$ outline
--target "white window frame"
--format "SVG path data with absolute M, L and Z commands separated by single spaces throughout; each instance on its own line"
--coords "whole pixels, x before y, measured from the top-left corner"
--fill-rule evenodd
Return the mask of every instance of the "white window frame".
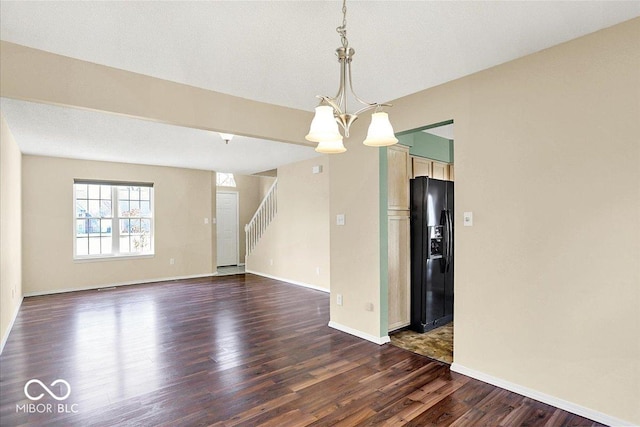
M 99 261 L 119 259 L 144 258 L 151 258 L 155 256 L 155 195 L 153 183 L 108 181 L 77 179 L 73 183 L 72 187 L 73 197 L 73 208 L 72 212 L 73 218 L 73 261 Z M 99 254 L 77 255 L 77 220 L 76 211 L 77 203 L 75 184 L 103 185 L 107 185 L 111 186 L 112 222 L 111 230 L 112 246 L 112 252 L 108 254 Z M 131 217 L 119 217 L 119 205 L 118 188 L 123 187 L 146 187 L 150 189 L 150 205 L 151 217 L 141 217 L 150 221 L 150 249 L 145 252 L 120 252 L 120 219 L 128 219 Z

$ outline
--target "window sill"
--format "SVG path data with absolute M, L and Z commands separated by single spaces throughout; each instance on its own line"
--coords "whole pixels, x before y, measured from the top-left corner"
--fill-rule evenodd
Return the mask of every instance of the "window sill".
M 154 258 L 156 254 L 152 253 L 147 254 L 123 255 L 94 256 L 78 257 L 74 257 L 73 262 L 76 263 L 96 262 L 113 261 L 119 261 L 137 259 L 141 259 Z

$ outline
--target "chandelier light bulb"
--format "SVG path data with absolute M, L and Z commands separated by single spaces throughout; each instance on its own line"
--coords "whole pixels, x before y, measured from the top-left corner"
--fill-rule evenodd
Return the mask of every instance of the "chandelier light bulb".
M 309 134 L 305 137 L 308 141 L 315 142 L 326 142 L 342 140 L 341 134 L 339 133 L 338 124 L 335 119 L 332 106 L 319 106 L 315 108 L 315 115 L 311 123 Z
M 346 148 L 344 147 L 342 137 L 338 140 L 330 141 L 320 141 L 314 151 L 321 153 L 326 154 L 334 154 L 346 152 Z
M 398 139 L 395 137 L 393 129 L 386 112 L 377 112 L 372 114 L 371 119 L 371 123 L 368 129 L 367 137 L 363 142 L 364 145 L 375 147 L 389 146 L 397 143 Z

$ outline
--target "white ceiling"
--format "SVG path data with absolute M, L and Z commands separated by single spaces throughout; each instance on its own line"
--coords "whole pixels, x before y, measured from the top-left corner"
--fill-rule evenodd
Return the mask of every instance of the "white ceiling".
M 129 118 L 121 116 L 1 98 L 0 106 L 13 134 L 23 153 L 48 156 L 189 168 L 230 172 L 248 175 L 273 169 L 285 164 L 319 156 L 311 147 L 236 136 L 226 145 L 218 133 Z
M 164 1 L 126 2 L 52 1 L 40 2 L 4 1 L 0 2 L 0 39 L 84 60 L 256 100 L 311 111 L 316 103 L 316 94 L 333 95 L 337 89 L 338 67 L 334 52 L 340 41 L 335 29 L 341 22 L 340 1 L 216 1 L 168 2 Z M 348 34 L 351 46 L 357 49 L 353 64 L 354 88 L 367 101 L 384 102 L 434 86 L 543 49 L 640 15 L 640 1 L 348 1 Z M 177 127 L 170 140 L 157 130 L 154 140 L 136 142 L 141 151 L 152 152 L 158 144 L 179 157 L 188 139 L 205 133 Z M 59 141 L 76 132 L 77 117 L 75 112 L 61 115 L 69 118 L 56 123 L 52 120 L 46 131 L 50 139 Z M 98 127 L 75 142 L 90 156 L 97 144 L 83 137 L 109 141 L 109 126 Z M 3 110 L 18 109 L 23 113 L 33 108 L 31 118 L 54 113 L 55 109 L 42 109 L 34 104 L 9 104 L 2 102 Z M 143 129 L 161 125 L 133 120 L 119 125 Z M 31 150 L 45 149 L 46 142 L 32 135 Z M 229 170 L 235 170 L 245 157 L 228 160 Z M 120 161 L 121 152 L 113 151 L 104 155 Z M 14 131 L 17 140 L 22 148 L 23 131 Z M 24 118 L 21 128 L 31 128 Z M 106 124 L 111 118 L 94 121 Z
M 450 140 L 454 140 L 454 124 L 450 124 L 442 126 L 423 130 L 423 132 L 438 136 Z

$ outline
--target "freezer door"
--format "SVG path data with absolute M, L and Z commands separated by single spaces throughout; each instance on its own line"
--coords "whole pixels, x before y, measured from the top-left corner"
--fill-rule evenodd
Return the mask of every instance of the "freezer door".
M 442 260 L 439 259 L 435 260 L 428 260 L 426 263 L 426 279 L 424 285 L 424 300 L 423 304 L 424 316 L 424 323 L 428 325 L 441 318 L 445 315 L 445 300 L 446 296 L 445 289 L 445 274 L 442 273 Z

